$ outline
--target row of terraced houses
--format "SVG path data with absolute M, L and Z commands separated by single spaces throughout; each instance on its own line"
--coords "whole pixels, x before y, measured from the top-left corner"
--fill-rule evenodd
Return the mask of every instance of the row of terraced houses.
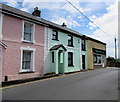
M 62 74 L 66 73 L 92 69 L 106 66 L 106 44 L 102 42 L 87 36 L 75 31 L 68 28 L 67 28 L 64 23 L 62 26 L 33 15 L 15 8 L 2 4 L 1 3 L 0 12 L 0 65 L 1 69 L 0 71 L 1 77 L 1 81 L 7 81 L 31 78 L 42 76 L 49 73 Z

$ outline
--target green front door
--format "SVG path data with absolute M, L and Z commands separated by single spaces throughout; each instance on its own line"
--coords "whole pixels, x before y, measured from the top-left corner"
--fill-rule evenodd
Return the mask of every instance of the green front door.
M 63 74 L 64 72 L 64 53 L 61 49 L 58 53 L 58 72 L 59 74 Z

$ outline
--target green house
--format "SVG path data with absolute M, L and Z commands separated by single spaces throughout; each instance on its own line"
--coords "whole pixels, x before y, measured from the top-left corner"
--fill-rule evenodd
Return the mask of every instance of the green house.
M 67 28 L 68 27 L 64 27 L 60 26 L 56 27 L 56 24 L 55 27 L 45 27 L 45 37 L 44 42 L 45 46 L 44 51 L 44 73 L 52 73 L 52 72 L 57 74 L 61 74 L 66 73 L 78 71 L 83 70 L 81 69 L 87 70 L 87 40 L 84 39 L 84 36 L 81 35 L 77 32 Z

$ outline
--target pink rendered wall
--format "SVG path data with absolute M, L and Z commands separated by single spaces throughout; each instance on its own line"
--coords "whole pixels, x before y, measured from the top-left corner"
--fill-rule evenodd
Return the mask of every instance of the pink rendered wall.
M 4 81 L 4 76 L 8 76 L 8 79 L 11 80 L 22 79 L 26 78 L 30 78 L 39 76 L 43 74 L 43 67 L 44 51 L 44 26 L 39 25 L 35 24 L 35 42 L 34 44 L 30 43 L 24 43 L 21 41 L 22 35 L 22 26 L 23 24 L 22 19 L 17 18 L 12 16 L 4 15 L 3 20 L 3 37 L 2 41 L 9 47 L 4 51 L 4 56 L 3 70 L 3 79 Z M 33 73 L 24 73 L 20 74 L 19 72 L 21 61 L 21 52 L 20 48 L 23 47 L 27 47 L 34 48 L 36 49 L 35 56 L 35 72 Z

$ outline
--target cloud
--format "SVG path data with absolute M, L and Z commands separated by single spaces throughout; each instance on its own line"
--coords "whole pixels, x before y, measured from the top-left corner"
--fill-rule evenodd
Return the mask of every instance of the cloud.
M 31 2 L 31 0 L 24 0 L 22 4 L 22 6 L 23 6 L 23 10 L 26 10 L 25 7 L 26 8 L 28 9 L 27 10 L 27 12 L 28 11 L 33 8 L 37 6 L 41 9 L 56 10 L 64 10 L 68 12 L 74 14 L 72 13 L 77 14 L 78 14 L 78 11 L 65 0 L 63 0 L 60 2 L 59 3 L 60 0 L 57 2 L 51 2 L 50 0 L 46 0 L 42 2 L 43 1 L 39 1 L 38 3 L 38 0 L 34 0 L 34 2 Z M 90 11 L 90 8 L 85 7 L 87 8 L 82 8 L 80 4 L 80 1 L 76 0 L 74 0 L 74 3 L 72 0 L 73 5 L 75 5 L 79 10 L 83 12 L 86 12 Z
M 50 11 L 48 13 L 46 18 L 45 16 L 45 19 L 52 21 L 55 23 L 59 24 L 61 25 L 64 21 L 67 25 L 67 27 L 72 28 L 74 28 L 78 26 L 83 26 L 81 25 L 77 22 L 78 21 L 73 18 L 75 18 L 79 15 L 78 11 L 74 8 L 67 2 L 66 1 L 66 0 L 63 1 L 65 2 L 58 2 L 60 1 L 56 2 L 37 2 L 37 0 L 33 0 L 35 1 L 31 3 L 31 2 L 28 1 L 30 0 L 24 0 L 24 2 L 22 4 L 23 8 L 21 8 L 21 10 L 29 12 L 31 12 L 33 8 L 37 6 L 41 10 L 46 9 Z M 75 2 L 72 2 L 75 6 L 83 12 L 87 12 L 91 10 L 87 8 L 82 8 L 82 5 L 81 7 L 79 2 L 81 1 L 75 0 L 73 1 Z M 81 21 L 85 20 L 83 19 L 79 20 Z
M 28 2 L 27 0 L 23 0 L 25 1 L 22 3 L 23 8 L 24 8 L 28 7 L 26 8 L 31 9 L 37 6 L 41 9 L 46 9 L 50 10 L 61 9 L 61 7 L 65 4 L 63 2 L 59 3 L 61 2 Z M 35 1 L 36 1 L 37 0 L 35 0 Z
M 11 0 L 7 1 L 9 0 L 1 0 L 0 2 L 3 3 L 3 2 L 10 6 L 15 7 L 19 6 L 18 5 L 17 0 L 13 0 L 15 1 Z
M 70 0 L 68 1 L 75 2 L 114 2 L 119 0 Z M 34 2 L 65 2 L 67 0 L 34 0 Z M 33 0 L 26 0 L 26 2 L 33 2 Z M 22 0 L 16 0 L 19 2 L 24 1 Z
M 73 6 L 68 3 L 65 3 L 67 4 L 63 6 L 62 9 L 63 9 L 71 13 L 79 13 Z M 92 9 L 88 8 L 82 8 L 80 4 L 80 2 L 72 2 L 73 5 L 82 12 L 88 12 Z
M 97 19 L 97 16 L 95 15 L 93 15 L 89 18 L 92 20 Z
M 104 30 L 106 33 L 105 33 L 99 29 L 97 29 L 93 32 L 92 37 L 97 38 L 95 39 L 101 40 L 107 43 L 107 55 L 114 56 L 114 39 L 116 34 L 117 36 L 118 32 L 118 2 L 116 2 L 114 3 L 108 7 L 106 8 L 107 12 L 107 14 L 106 12 L 103 16 L 93 19 L 92 19 L 98 26 L 99 24 L 100 29 L 101 27 L 103 31 Z M 89 23 L 89 26 L 95 28 L 95 26 L 93 24 Z
M 63 21 L 67 26 L 69 28 L 74 28 L 82 25 L 79 24 L 79 23 L 70 16 L 65 17 L 67 18 L 60 17 L 56 17 L 51 21 L 57 24 L 62 25 Z

